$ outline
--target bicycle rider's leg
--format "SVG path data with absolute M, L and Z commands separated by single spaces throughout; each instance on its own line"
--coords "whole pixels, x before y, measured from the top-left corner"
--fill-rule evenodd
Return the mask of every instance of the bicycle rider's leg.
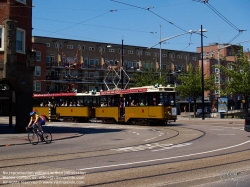
M 41 128 L 41 123 L 40 122 L 36 122 L 38 123 L 36 124 L 38 128 L 39 132 L 43 133 L 42 126 Z

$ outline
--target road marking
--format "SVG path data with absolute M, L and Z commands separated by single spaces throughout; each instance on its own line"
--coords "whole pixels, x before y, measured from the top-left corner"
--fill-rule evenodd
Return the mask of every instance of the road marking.
M 111 150 L 120 151 L 126 151 L 124 152 L 131 151 L 138 151 L 145 150 L 149 150 L 157 148 L 162 148 L 171 146 L 174 144 L 164 144 L 154 143 L 152 144 L 148 144 L 136 146 L 127 147 L 115 149 L 111 149 Z
M 179 158 L 183 158 L 193 156 L 206 154 L 216 152 L 233 148 L 238 147 L 245 144 L 250 143 L 250 139 L 249 141 L 243 142 L 242 143 L 231 146 L 218 149 L 207 151 L 195 153 L 185 155 L 181 155 L 177 156 L 169 157 L 162 158 L 149 160 L 136 161 L 136 162 L 125 163 L 110 165 L 97 166 L 85 168 L 79 169 L 78 170 L 82 171 L 87 170 L 98 169 L 107 168 L 123 166 L 133 165 L 138 164 L 154 162 L 161 161 L 169 160 Z
M 184 143 L 182 144 L 177 144 L 172 146 L 166 147 L 161 148 L 163 149 L 153 150 L 152 151 L 152 152 L 161 151 L 168 150 L 174 148 L 186 146 L 193 144 L 191 143 Z
M 131 132 L 137 135 L 141 135 L 140 134 L 136 132 Z
M 143 140 L 145 141 L 149 141 L 157 138 L 159 137 L 154 137 L 149 139 Z
M 149 141 L 155 139 L 164 135 L 166 133 L 159 131 L 158 131 L 154 129 L 152 129 L 152 131 L 161 133 L 159 135 L 152 138 L 150 138 L 143 141 Z

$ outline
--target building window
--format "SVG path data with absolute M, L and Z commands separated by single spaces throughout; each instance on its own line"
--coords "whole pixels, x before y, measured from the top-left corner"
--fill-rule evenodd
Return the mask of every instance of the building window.
M 3 26 L 0 26 L 0 51 L 4 50 L 4 30 Z
M 41 82 L 37 81 L 34 81 L 33 84 L 33 91 L 41 91 Z
M 178 71 L 182 71 L 182 65 L 178 65 L 178 67 L 177 65 Z
M 95 72 L 95 78 L 98 79 L 99 77 L 99 72 Z
M 26 0 L 15 0 L 18 2 L 23 3 L 21 4 L 26 4 Z
M 150 56 L 152 54 L 149 52 L 145 52 L 145 55 Z
M 67 45 L 67 49 L 73 49 L 73 45 Z
M 33 76 L 41 76 L 41 67 L 40 66 L 36 66 L 35 69 L 34 73 L 36 74 Z
M 219 68 L 215 68 L 215 73 L 219 74 L 218 73 L 220 72 L 220 69 Z
M 95 58 L 95 64 L 97 68 L 99 64 L 99 59 L 97 58 Z
M 196 61 L 196 57 L 192 57 L 192 60 L 195 61 Z
M 85 72 L 84 75 L 85 78 L 88 78 L 88 72 Z
M 81 49 L 81 45 L 78 45 L 77 49 L 78 48 L 79 51 Z
M 50 56 L 46 56 L 46 62 L 50 62 L 51 58 L 50 60 Z
M 46 47 L 50 47 L 50 43 L 46 43 Z
M 215 76 L 215 83 L 219 83 L 219 76 Z
M 64 69 L 62 72 L 62 77 L 65 78 L 66 76 L 66 71 Z
M 95 51 L 95 48 L 93 47 L 89 47 L 90 52 L 91 51 Z
M 50 62 L 55 62 L 55 58 L 53 54 L 50 56 Z
M 59 46 L 59 45 L 56 41 L 55 46 L 56 50 Z
M 63 44 L 61 42 L 59 45 L 60 49 L 64 48 L 63 47 Z
M 129 61 L 128 64 L 129 69 L 130 68 L 133 67 L 133 62 Z
M 85 46 L 83 44 L 82 46 L 82 51 L 86 50 L 85 49 Z
M 233 69 L 232 65 L 227 65 L 227 69 L 232 70 L 233 70 Z
M 182 56 L 181 55 L 177 55 L 177 58 L 182 59 Z
M 92 79 L 96 78 L 95 77 L 95 72 L 90 72 L 89 74 L 89 78 Z
M 95 64 L 95 60 L 93 59 L 89 59 L 89 64 L 90 66 L 94 66 Z
M 41 61 L 41 52 L 40 51 L 36 51 L 36 61 Z
M 20 53 L 25 53 L 25 30 L 17 28 L 16 35 L 16 51 Z
M 162 54 L 162 57 L 167 57 L 167 54 Z
M 115 49 L 109 49 L 109 52 L 115 52 Z
M 132 50 L 128 50 L 128 54 L 133 54 L 133 51 Z

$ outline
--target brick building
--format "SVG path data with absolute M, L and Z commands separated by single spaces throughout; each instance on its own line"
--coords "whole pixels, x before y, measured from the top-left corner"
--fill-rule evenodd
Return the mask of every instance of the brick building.
M 209 76 L 213 74 L 216 74 L 214 82 L 219 88 L 219 90 L 217 91 L 208 91 L 204 93 L 204 96 L 208 98 L 211 102 L 215 100 L 219 97 L 220 97 L 220 92 L 223 88 L 220 83 L 229 81 L 229 78 L 219 71 L 219 69 L 214 67 L 214 66 L 219 64 L 225 66 L 229 63 L 235 61 L 235 54 L 237 55 L 244 48 L 241 46 L 237 45 L 225 44 L 211 43 L 210 45 L 206 46 L 203 47 L 203 59 L 204 72 L 205 76 Z M 228 109 L 239 109 L 241 106 L 241 97 L 237 95 L 228 95 Z M 197 46 L 197 52 L 201 53 L 201 48 Z M 201 59 L 199 63 L 201 66 Z
M 16 126 L 15 128 L 16 132 L 22 132 L 25 130 L 24 128 L 27 124 L 29 120 L 29 116 L 28 115 L 32 108 L 33 78 L 33 73 L 35 65 L 35 55 L 32 51 L 32 43 L 31 39 L 32 33 L 32 0 L 6 0 L 4 1 L 0 1 L 0 77 L 1 95 L 4 96 L 9 91 L 13 92 L 13 96 L 7 95 L 9 97 L 1 97 L 1 104 L 3 115 L 12 115 L 12 104 L 16 117 Z M 11 104 L 11 100 L 13 101 Z
M 102 90 L 110 89 L 114 88 L 114 84 L 112 82 L 114 78 L 114 74 L 110 73 L 107 77 L 108 68 L 116 66 L 121 67 L 122 63 L 122 44 L 100 43 L 96 42 L 44 37 L 34 36 L 32 40 L 33 44 L 33 49 L 36 53 L 37 62 L 36 64 L 34 80 L 34 93 L 63 92 L 72 89 L 72 85 L 74 85 L 74 89 L 77 89 L 77 92 L 82 92 L 89 91 L 93 89 Z M 148 65 L 154 68 L 158 69 L 160 65 L 159 49 L 155 48 L 149 49 L 147 47 L 123 45 L 123 67 L 125 71 L 124 76 L 124 86 L 128 82 L 128 77 L 132 77 L 135 72 L 142 69 Z M 173 72 L 181 72 L 186 70 L 188 64 L 192 63 L 196 67 L 198 64 L 200 54 L 191 52 L 177 51 L 162 49 L 161 67 L 169 73 L 168 82 L 174 84 Z M 134 82 L 129 82 L 128 87 L 132 86 Z M 103 81 L 106 76 L 106 85 Z

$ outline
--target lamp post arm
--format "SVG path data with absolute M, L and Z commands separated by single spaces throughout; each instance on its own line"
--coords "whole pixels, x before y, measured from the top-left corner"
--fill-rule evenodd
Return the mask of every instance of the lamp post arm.
M 161 39 L 159 43 L 162 43 L 163 42 L 171 39 L 182 35 L 189 34 L 196 33 L 196 31 L 190 30 L 190 31 L 180 34 L 170 37 L 163 39 Z
M 157 45 L 162 43 L 163 42 L 171 39 L 182 35 L 196 33 L 197 31 L 190 30 L 190 31 L 183 33 L 173 36 L 163 39 L 159 39 L 161 40 L 156 44 L 148 48 L 148 49 L 152 48 Z

